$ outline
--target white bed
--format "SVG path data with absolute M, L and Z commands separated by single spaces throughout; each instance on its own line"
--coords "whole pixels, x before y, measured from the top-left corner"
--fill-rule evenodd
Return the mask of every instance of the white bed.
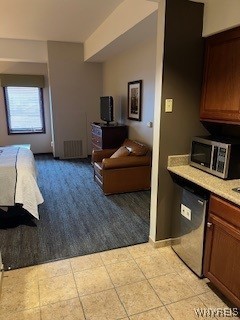
M 31 150 L 25 148 L 9 147 L 0 147 L 0 191 L 1 189 L 0 198 L 0 206 L 4 207 L 17 204 L 21 204 L 24 209 L 25 209 L 36 218 L 39 219 L 38 206 L 40 204 L 44 201 L 41 193 L 37 184 L 36 172 L 35 165 L 35 161 Z M 13 201 L 15 203 L 9 203 L 9 199 L 12 198 L 7 196 L 12 193 L 14 192 Z M 13 183 L 9 180 L 10 173 L 11 171 Z M 16 173 L 14 177 L 14 175 L 14 169 Z M 13 185 L 14 183 L 14 190 L 13 189 Z M 5 157 L 2 156 L 5 154 Z

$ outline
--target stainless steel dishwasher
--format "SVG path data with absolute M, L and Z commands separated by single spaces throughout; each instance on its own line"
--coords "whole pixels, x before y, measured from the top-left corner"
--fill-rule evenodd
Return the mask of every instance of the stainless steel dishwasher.
M 203 262 L 204 246 L 205 224 L 207 205 L 209 196 L 208 192 L 193 184 L 192 184 L 182 182 L 175 186 L 175 200 L 172 219 L 173 222 L 172 227 L 172 235 L 173 241 L 172 248 L 191 270 L 201 278 L 203 275 Z

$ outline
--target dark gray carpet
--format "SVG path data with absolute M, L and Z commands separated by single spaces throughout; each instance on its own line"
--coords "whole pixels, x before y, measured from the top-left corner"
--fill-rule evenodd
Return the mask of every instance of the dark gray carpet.
M 148 241 L 149 225 L 150 191 L 146 191 L 114 195 L 104 196 L 100 188 L 93 180 L 93 170 L 89 160 L 55 160 L 49 155 L 38 155 L 36 158 L 39 186 L 46 202 L 39 206 L 40 221 L 31 218 L 26 212 L 13 209 L 7 213 L 0 212 L 0 247 L 5 267 L 18 268 L 71 257 L 127 246 Z

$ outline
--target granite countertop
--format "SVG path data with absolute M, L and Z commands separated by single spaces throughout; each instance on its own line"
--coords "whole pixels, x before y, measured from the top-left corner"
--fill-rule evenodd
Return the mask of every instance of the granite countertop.
M 226 199 L 240 206 L 240 194 L 232 190 L 233 188 L 240 187 L 240 179 L 228 180 L 224 180 L 222 179 L 207 173 L 201 170 L 188 165 L 189 161 L 189 155 L 183 155 L 179 156 L 169 156 L 168 161 L 168 165 L 167 169 L 171 172 L 188 180 L 204 188 L 209 191 Z

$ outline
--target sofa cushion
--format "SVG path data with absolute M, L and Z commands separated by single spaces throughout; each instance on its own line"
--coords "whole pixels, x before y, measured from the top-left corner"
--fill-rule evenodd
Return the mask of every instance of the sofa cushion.
M 119 169 L 121 168 L 126 169 L 132 167 L 144 167 L 149 166 L 150 168 L 151 162 L 151 158 L 148 156 L 130 156 L 128 157 L 112 158 L 107 158 L 103 159 L 102 164 L 102 173 L 106 172 L 108 170 L 115 169 Z
M 136 141 L 131 140 L 126 138 L 122 146 L 126 147 L 130 152 L 130 155 L 139 156 L 141 156 L 146 155 L 149 150 L 150 149 L 146 146 Z
M 130 152 L 125 146 L 121 146 L 110 158 L 116 158 L 128 156 L 130 153 Z

